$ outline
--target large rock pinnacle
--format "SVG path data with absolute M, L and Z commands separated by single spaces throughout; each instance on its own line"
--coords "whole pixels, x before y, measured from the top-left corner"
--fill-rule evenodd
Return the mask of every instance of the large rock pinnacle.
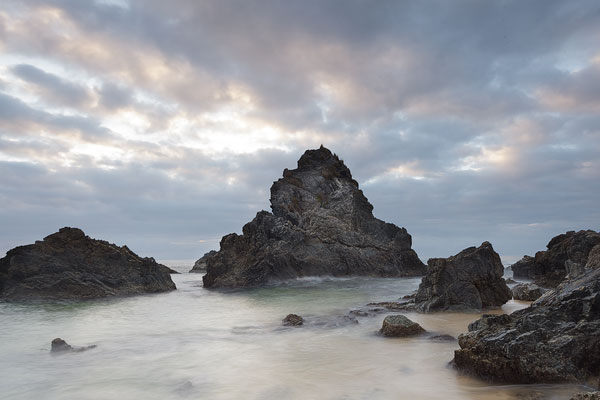
M 220 251 L 207 260 L 207 273 L 204 279 L 204 287 L 242 287 L 255 286 L 279 280 L 305 276 L 329 275 L 334 276 L 360 275 L 365 276 L 418 276 L 424 273 L 425 267 L 411 247 L 411 237 L 405 229 L 375 218 L 372 213 L 373 207 L 359 188 L 350 171 L 337 156 L 322 146 L 318 150 L 307 150 L 298 162 L 298 168 L 293 170 L 284 169 L 283 177 L 271 186 L 271 201 L 272 213 L 262 211 L 250 222 L 243 227 L 243 235 L 230 234 L 222 238 Z

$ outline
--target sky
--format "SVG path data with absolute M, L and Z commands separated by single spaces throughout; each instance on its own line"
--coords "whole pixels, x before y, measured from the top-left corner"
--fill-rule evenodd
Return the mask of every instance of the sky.
M 307 0 L 303 1 L 3 0 L 0 10 L 0 257 L 12 247 L 35 242 L 65 226 L 78 226 L 90 236 L 130 247 L 135 253 L 171 263 L 190 263 L 218 245 L 222 235 L 237 231 L 261 209 L 269 210 L 269 188 L 285 168 L 294 168 L 303 151 L 325 145 L 343 159 L 374 208 L 375 217 L 406 227 L 422 260 L 447 256 L 489 240 L 506 264 L 544 249 L 551 237 L 569 230 L 600 229 L 600 4 L 597 0 L 399 1 Z

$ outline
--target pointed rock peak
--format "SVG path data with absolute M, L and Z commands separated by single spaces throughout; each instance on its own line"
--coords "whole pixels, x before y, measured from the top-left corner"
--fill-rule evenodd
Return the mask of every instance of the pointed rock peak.
M 85 233 L 79 228 L 66 227 L 62 227 L 59 231 L 48 236 L 44 238 L 44 241 L 51 241 L 60 240 L 64 241 L 77 240 L 82 239 L 86 237 Z
M 305 152 L 298 161 L 298 170 L 300 171 L 313 170 L 318 169 L 324 172 L 323 176 L 327 178 L 332 178 L 334 177 L 352 179 L 351 173 L 342 160 L 340 160 L 338 156 L 322 145 L 318 149 L 312 150 L 306 150 Z

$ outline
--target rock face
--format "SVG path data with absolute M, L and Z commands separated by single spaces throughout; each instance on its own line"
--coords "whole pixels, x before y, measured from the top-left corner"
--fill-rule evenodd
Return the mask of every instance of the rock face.
M 517 311 L 509 315 L 486 315 L 469 325 L 469 332 L 459 336 L 460 350 L 456 350 L 454 361 L 457 367 L 486 379 L 504 383 L 552 383 L 569 382 L 590 384 L 596 388 L 600 374 L 600 269 L 595 269 L 574 280 L 566 281 L 557 288 L 545 294 L 528 308 Z
M 92 239 L 76 228 L 64 228 L 34 244 L 17 247 L 9 251 L 6 256 L 0 260 L 0 298 L 13 300 L 42 299 L 85 299 L 159 292 L 174 290 L 175 286 L 170 276 L 169 268 L 155 262 L 154 258 L 141 258 L 126 247 L 119 247 L 104 241 Z
M 390 337 L 401 337 L 412 336 L 426 332 L 419 324 L 412 321 L 403 315 L 397 314 L 399 315 L 394 315 L 386 316 L 383 322 L 380 332 L 383 336 Z
M 512 288 L 513 297 L 515 300 L 534 301 L 541 297 L 546 290 L 534 284 L 519 284 Z
M 202 273 L 206 272 L 207 264 L 207 260 L 217 254 L 217 251 L 213 250 L 211 250 L 203 255 L 201 258 L 196 261 L 193 267 L 189 272 L 192 273 Z
M 502 305 L 512 298 L 511 292 L 502 277 L 504 269 L 499 256 L 489 242 L 485 242 L 479 247 L 470 247 L 449 258 L 435 258 L 428 260 L 427 274 L 423 278 L 415 298 L 416 309 L 423 312 L 453 310 L 459 311 L 472 310 L 480 310 L 486 307 L 497 307 Z
M 536 253 L 535 257 L 526 256 L 511 266 L 515 277 L 533 279 L 538 285 L 546 287 L 556 287 L 566 276 L 575 277 L 582 274 L 586 271 L 600 266 L 600 233 L 592 230 L 583 230 L 578 232 L 572 231 L 553 237 L 547 245 L 547 250 Z
M 424 273 L 425 267 L 411 247 L 411 237 L 405 229 L 375 218 L 372 213 L 373 208 L 352 177 L 350 171 L 338 157 L 322 146 L 318 150 L 307 150 L 298 162 L 298 168 L 293 170 L 285 169 L 282 177 L 271 186 L 271 212 L 260 211 L 253 220 L 244 226 L 242 235 L 230 234 L 222 238 L 219 252 L 207 260 L 207 274 L 203 277 L 204 287 L 251 287 L 275 281 L 305 276 L 344 276 L 353 275 L 389 277 L 398 276 L 418 276 Z
M 286 326 L 299 326 L 303 325 L 304 321 L 304 319 L 300 316 L 296 314 L 288 314 L 283 320 L 283 325 Z

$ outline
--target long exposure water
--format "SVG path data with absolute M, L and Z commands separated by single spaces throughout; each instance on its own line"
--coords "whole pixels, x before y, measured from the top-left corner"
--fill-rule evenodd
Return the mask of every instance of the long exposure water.
M 56 304 L 0 304 L 0 398 L 9 399 L 353 399 L 567 399 L 582 387 L 559 385 L 509 386 L 492 385 L 461 375 L 448 365 L 458 345 L 456 341 L 435 341 L 425 337 L 389 339 L 376 335 L 386 314 L 358 317 L 356 324 L 344 317 L 351 310 L 372 301 L 395 300 L 416 290 L 421 279 L 308 279 L 295 281 L 281 286 L 233 292 L 211 291 L 202 288 L 201 274 L 172 275 L 179 290 L 168 293 L 98 301 Z M 428 331 L 457 336 L 480 314 L 441 313 L 425 315 L 406 313 L 408 317 L 419 323 Z M 75 346 L 97 344 L 96 348 L 84 352 L 53 355 L 49 353 L 50 341 L 58 336 Z M 289 312 L 305 316 L 307 323 L 302 328 L 283 327 L 281 321 Z M 496 312 L 510 312 L 528 305 L 512 301 Z

